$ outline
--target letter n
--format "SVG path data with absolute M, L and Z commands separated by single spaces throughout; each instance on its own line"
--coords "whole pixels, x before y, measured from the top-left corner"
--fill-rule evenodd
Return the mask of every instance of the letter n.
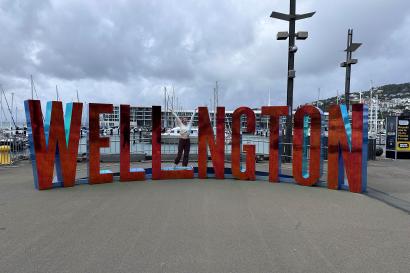
M 39 100 L 25 100 L 25 106 L 26 118 L 27 122 L 31 156 L 34 178 L 35 187 L 40 190 L 49 189 L 53 187 L 53 180 L 54 164 L 56 167 L 57 177 L 58 181 L 65 187 L 74 186 L 75 180 L 78 150 L 80 135 L 82 111 L 82 103 L 67 103 L 66 108 L 65 117 L 64 118 L 62 103 L 58 101 L 48 102 L 46 112 L 45 124 L 43 124 L 43 117 L 41 109 L 41 104 Z
M 209 115 L 207 107 L 199 107 L 199 123 L 198 152 L 198 174 L 199 178 L 207 178 L 207 162 L 208 160 L 207 145 L 209 145 L 209 149 L 211 154 L 215 175 L 216 178 L 220 179 L 224 178 L 225 142 L 225 107 L 217 107 L 217 114 L 216 137 L 216 141 L 215 139 L 213 129 L 210 122 Z
M 344 184 L 344 171 L 346 171 L 349 189 L 352 192 L 360 193 L 366 191 L 367 181 L 367 155 L 368 143 L 367 106 L 363 104 L 356 104 L 352 106 L 352 124 L 350 124 L 348 112 L 345 105 L 334 105 L 329 108 L 328 158 L 328 188 L 333 189 L 341 189 Z

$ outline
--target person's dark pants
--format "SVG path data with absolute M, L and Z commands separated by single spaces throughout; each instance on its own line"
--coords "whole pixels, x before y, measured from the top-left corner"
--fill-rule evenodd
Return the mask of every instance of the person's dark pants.
M 183 153 L 182 167 L 183 166 L 187 166 L 188 164 L 190 148 L 190 139 L 184 139 L 180 138 L 179 140 L 178 149 L 178 153 L 176 158 L 175 159 L 174 163 L 177 165 L 178 165 L 181 159 Z

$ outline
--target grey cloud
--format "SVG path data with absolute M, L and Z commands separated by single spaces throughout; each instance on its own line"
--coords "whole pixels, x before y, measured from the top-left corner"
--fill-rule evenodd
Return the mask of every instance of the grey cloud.
M 287 42 L 274 40 L 276 32 L 286 30 L 288 24 L 268 18 L 272 10 L 288 12 L 288 2 L 282 0 L 250 1 L 185 0 L 119 1 L 62 1 L 2 0 L 0 4 L 0 27 L 2 34 L 0 41 L 0 82 L 9 92 L 14 91 L 22 109 L 22 101 L 30 96 L 28 77 L 33 74 L 42 100 L 55 98 L 55 85 L 58 84 L 63 99 L 68 101 L 75 97 L 75 90 L 79 89 L 82 100 L 121 103 L 127 102 L 140 105 L 161 104 L 162 86 L 174 86 L 183 106 L 187 108 L 207 104 L 215 81 L 220 81 L 220 101 L 230 108 L 241 105 L 259 106 L 267 103 L 267 93 L 271 90 L 273 104 L 284 104 L 286 97 Z M 410 37 L 410 2 L 403 0 L 361 0 L 308 0 L 298 2 L 298 12 L 318 11 L 313 18 L 297 23 L 297 30 L 309 30 L 310 39 L 298 42 L 299 50 L 296 57 L 297 76 L 295 86 L 295 105 L 316 99 L 318 87 L 322 88 L 322 96 L 335 95 L 337 90 L 343 90 L 344 70 L 338 67 L 344 56 L 346 29 L 352 26 L 355 30 L 355 40 L 363 43 L 363 47 L 355 54 L 360 63 L 354 67 L 352 86 L 354 90 L 369 88 L 370 80 L 378 84 L 410 81 L 408 75 L 410 54 L 407 49 Z

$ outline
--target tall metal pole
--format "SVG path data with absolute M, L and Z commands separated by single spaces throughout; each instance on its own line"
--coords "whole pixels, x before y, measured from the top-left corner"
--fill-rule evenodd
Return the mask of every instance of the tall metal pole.
M 289 39 L 288 58 L 287 100 L 287 104 L 289 111 L 286 121 L 285 141 L 287 145 L 284 145 L 285 149 L 285 153 L 288 158 L 288 161 L 290 161 L 291 151 L 292 133 L 293 107 L 293 101 L 294 79 L 296 75 L 294 67 L 295 57 L 295 53 L 297 52 L 297 48 L 295 44 L 296 39 L 300 40 L 304 40 L 308 38 L 308 32 L 305 31 L 296 33 L 296 21 L 312 17 L 316 12 L 312 12 L 304 14 L 296 14 L 296 0 L 290 0 L 290 10 L 289 14 L 285 14 L 277 12 L 272 12 L 270 17 L 281 20 L 288 21 L 289 23 L 289 32 L 278 32 L 277 36 L 277 40 L 284 40 Z
M 346 68 L 345 85 L 345 102 L 347 109 L 349 109 L 350 101 L 350 95 L 351 73 L 351 66 L 358 63 L 358 59 L 352 59 L 352 53 L 358 49 L 361 45 L 361 43 L 353 43 L 353 29 L 349 29 L 348 31 L 347 42 L 347 46 L 345 51 L 346 53 L 346 61 L 340 64 L 342 65 L 340 66 Z
M 295 45 L 295 29 L 296 21 L 294 18 L 296 14 L 296 0 L 290 0 L 290 10 L 289 33 L 289 39 L 288 62 L 288 70 L 287 93 L 287 104 L 289 111 L 288 116 L 286 120 L 285 143 L 286 141 L 285 150 L 285 156 L 291 156 L 291 148 L 290 143 L 292 142 L 293 104 L 294 77 L 292 74 L 294 70 L 295 53 L 292 49 Z M 289 158 L 286 159 L 289 161 Z
M 295 25 L 296 21 L 294 18 L 296 14 L 296 0 L 290 0 L 290 10 L 289 33 L 289 49 L 294 48 L 295 44 Z M 289 108 L 289 116 L 290 126 L 288 126 L 287 125 L 287 130 L 292 127 L 291 121 L 293 110 L 293 96 L 294 82 L 294 78 L 293 76 L 288 74 L 287 93 L 287 104 Z M 294 56 L 295 52 L 291 50 L 289 50 L 288 53 L 288 73 L 293 73 L 289 71 L 294 71 Z M 292 131 L 290 131 L 290 134 L 291 134 Z
M 351 71 L 351 65 L 347 65 L 346 68 L 345 87 L 345 102 L 347 109 L 349 109 L 350 99 L 350 91 Z M 348 31 L 347 42 L 347 47 L 348 49 L 352 42 L 353 33 L 353 29 L 349 29 Z M 346 64 L 351 58 L 352 54 L 351 52 L 347 50 L 346 53 Z

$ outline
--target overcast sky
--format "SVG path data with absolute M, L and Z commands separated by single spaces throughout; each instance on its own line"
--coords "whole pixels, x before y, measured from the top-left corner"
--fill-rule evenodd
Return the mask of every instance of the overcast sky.
M 199 105 L 209 105 L 213 86 L 217 80 L 220 86 L 220 103 L 231 109 L 243 105 L 254 107 L 267 104 L 269 89 L 273 105 L 286 105 L 287 41 L 276 41 L 276 32 L 287 30 L 287 23 L 269 18 L 271 11 L 289 12 L 289 1 L 285 0 L 126 0 L 0 0 L 0 83 L 9 95 L 14 92 L 18 108 L 23 111 L 23 100 L 31 97 L 29 77 L 32 73 L 40 100 L 54 100 L 56 84 L 64 101 L 74 100 L 78 88 L 81 101 L 96 102 L 128 103 L 132 105 L 160 105 L 163 100 L 163 87 L 174 88 L 184 108 L 191 109 Z M 316 99 L 320 87 L 322 97 L 333 96 L 344 89 L 344 70 L 338 65 L 345 58 L 346 36 L 348 27 L 354 28 L 354 41 L 364 43 L 354 56 L 360 60 L 353 68 L 352 90 L 368 90 L 373 80 L 374 85 L 410 82 L 410 0 L 298 0 L 297 13 L 316 11 L 315 17 L 297 22 L 297 31 L 309 31 L 309 39 L 296 42 L 299 48 L 296 57 L 295 105 Z

